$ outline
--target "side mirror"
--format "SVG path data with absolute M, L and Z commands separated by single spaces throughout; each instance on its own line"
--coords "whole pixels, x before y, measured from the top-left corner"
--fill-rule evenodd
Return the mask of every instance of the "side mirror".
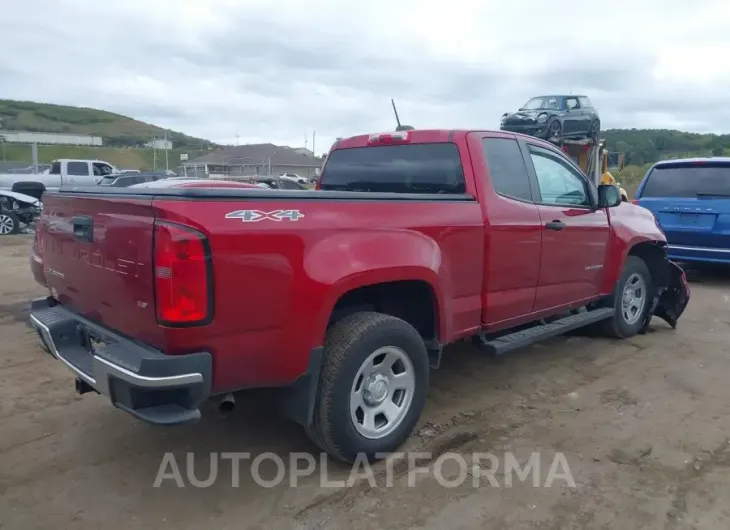
M 610 184 L 603 184 L 598 186 L 598 208 L 609 208 L 617 206 L 621 204 L 622 200 L 621 194 L 619 189 L 617 186 Z

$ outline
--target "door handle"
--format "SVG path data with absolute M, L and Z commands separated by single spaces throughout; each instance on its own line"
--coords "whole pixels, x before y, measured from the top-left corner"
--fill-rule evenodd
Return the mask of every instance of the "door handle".
M 545 224 L 546 228 L 553 230 L 558 231 L 562 230 L 566 225 L 562 221 L 558 220 L 554 220 Z
M 73 234 L 76 240 L 91 242 L 93 241 L 93 230 L 91 217 L 85 216 L 75 216 L 72 218 L 73 226 Z

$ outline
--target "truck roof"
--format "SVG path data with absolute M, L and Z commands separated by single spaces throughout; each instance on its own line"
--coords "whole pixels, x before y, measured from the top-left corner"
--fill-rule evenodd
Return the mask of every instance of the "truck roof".
M 371 139 L 377 135 L 402 135 L 407 134 L 408 142 L 392 142 L 392 145 L 397 145 L 425 143 L 440 143 L 453 142 L 456 137 L 463 137 L 470 133 L 487 133 L 502 137 L 524 138 L 536 143 L 554 148 L 556 148 L 554 144 L 537 138 L 533 136 L 507 131 L 492 129 L 416 129 L 408 131 L 384 131 L 341 138 L 334 143 L 331 150 L 364 147 L 370 145 L 390 145 L 389 141 L 376 144 L 372 143 Z
M 698 157 L 678 159 L 664 160 L 659 161 L 654 164 L 654 167 L 658 167 L 678 165 L 711 163 L 726 164 L 730 164 L 730 157 L 726 157 Z
M 60 159 L 56 159 L 51 162 L 83 162 L 100 163 L 109 164 L 109 162 L 103 160 L 95 159 L 69 159 L 64 158 Z

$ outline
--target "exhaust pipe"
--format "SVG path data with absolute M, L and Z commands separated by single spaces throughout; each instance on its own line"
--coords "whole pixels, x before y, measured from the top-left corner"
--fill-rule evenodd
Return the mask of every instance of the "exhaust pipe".
M 219 405 L 219 412 L 226 414 L 232 412 L 235 407 L 235 398 L 233 393 L 228 393 L 223 396 Z

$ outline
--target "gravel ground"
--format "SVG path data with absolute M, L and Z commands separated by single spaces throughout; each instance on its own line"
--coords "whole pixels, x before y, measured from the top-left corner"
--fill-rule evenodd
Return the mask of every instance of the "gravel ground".
M 273 487 L 261 487 L 254 477 L 275 482 L 277 471 L 273 455 L 316 454 L 300 429 L 269 413 L 266 392 L 239 396 L 236 411 L 224 417 L 211 406 L 200 423 L 168 429 L 141 424 L 95 395 L 76 396 L 69 370 L 43 353 L 27 324 L 27 300 L 45 294 L 30 278 L 27 264 L 30 236 L 2 237 L 0 252 L 0 528 L 15 529 L 236 529 L 320 528 L 327 529 L 621 529 L 730 529 L 730 275 L 704 275 L 692 283 L 693 298 L 676 331 L 655 319 L 651 333 L 625 341 L 578 337 L 561 338 L 493 360 L 464 343 L 448 349 L 442 368 L 434 373 L 422 424 L 403 450 L 431 453 L 432 471 L 412 476 L 404 462 L 375 466 L 372 484 L 365 476 L 347 488 L 320 481 L 348 479 L 351 470 L 330 463 L 291 485 L 289 476 Z M 244 460 L 237 478 L 229 460 L 215 460 L 212 485 L 199 488 L 211 469 L 210 452 L 267 453 L 257 475 Z M 509 457 L 524 466 L 535 453 L 541 465 L 523 482 L 503 470 Z M 473 453 L 490 453 L 500 467 L 489 479 L 472 470 Z M 569 475 L 550 481 L 550 466 L 557 461 Z M 162 467 L 165 454 L 177 464 L 182 479 L 176 484 L 173 467 Z M 470 465 L 465 480 L 457 461 L 459 455 Z M 171 473 L 155 487 L 161 468 Z M 450 455 L 441 467 L 439 455 Z

